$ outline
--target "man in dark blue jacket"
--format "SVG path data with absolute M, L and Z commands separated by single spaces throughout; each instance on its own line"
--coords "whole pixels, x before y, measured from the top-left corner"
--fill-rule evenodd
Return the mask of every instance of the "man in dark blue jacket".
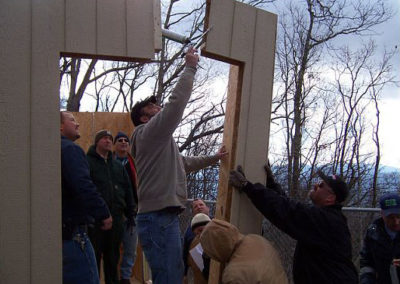
M 81 148 L 73 142 L 80 137 L 79 132 L 79 125 L 71 112 L 60 112 L 61 123 L 60 127 L 61 137 L 61 162 L 62 184 L 62 227 L 63 249 L 63 283 L 82 283 L 99 284 L 99 279 L 96 262 L 92 245 L 87 235 L 87 226 L 95 221 L 102 222 L 102 230 L 109 230 L 112 225 L 112 218 L 106 204 L 99 194 L 89 175 L 89 169 L 85 154 Z
M 287 198 L 278 184 L 274 180 L 271 170 L 267 166 L 267 186 L 258 183 L 252 184 L 246 179 L 240 165 L 236 171 L 231 171 L 230 178 L 230 184 L 246 193 L 258 210 L 274 225 L 297 241 L 293 262 L 293 278 L 295 283 L 314 284 L 358 283 L 358 275 L 352 260 L 352 253 L 351 238 L 346 219 L 341 210 L 341 204 L 346 198 L 348 194 L 348 188 L 345 182 L 339 177 L 335 175 L 327 176 L 319 171 L 321 181 L 312 188 L 308 194 L 314 206 L 307 205 Z
M 369 227 L 365 236 L 362 249 L 360 253 L 360 280 L 361 284 L 376 284 L 399 283 L 400 268 L 399 270 L 400 260 L 400 196 L 395 193 L 391 193 L 381 196 L 380 203 L 382 217 L 374 221 Z

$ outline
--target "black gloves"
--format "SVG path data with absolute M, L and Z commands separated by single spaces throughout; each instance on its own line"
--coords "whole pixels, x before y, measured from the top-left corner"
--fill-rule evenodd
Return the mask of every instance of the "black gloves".
M 286 196 L 286 194 L 282 189 L 281 185 L 275 182 L 274 176 L 270 167 L 269 160 L 268 162 L 264 167 L 266 174 L 267 178 L 266 179 L 266 187 L 274 191 L 279 195 Z
M 248 181 L 246 178 L 242 168 L 240 165 L 238 165 L 236 170 L 237 171 L 233 170 L 230 171 L 229 184 L 234 187 L 240 189 L 238 190 L 243 190 L 243 188 L 247 185 Z
M 274 177 L 274 176 L 270 167 L 269 160 L 266 165 L 265 164 L 264 169 L 266 173 L 266 183 L 267 187 L 274 187 L 276 183 Z

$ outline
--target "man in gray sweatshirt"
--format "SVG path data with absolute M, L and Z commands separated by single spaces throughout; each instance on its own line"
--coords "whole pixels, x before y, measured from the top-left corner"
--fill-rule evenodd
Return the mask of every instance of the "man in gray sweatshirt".
M 138 177 L 138 213 L 136 221 L 139 239 L 147 260 L 151 269 L 153 283 L 181 284 L 183 279 L 183 272 L 182 249 L 178 215 L 183 211 L 185 202 L 187 198 L 186 173 L 200 169 L 215 163 L 226 154 L 224 147 L 214 156 L 194 157 L 186 157 L 181 155 L 173 136 L 175 130 L 181 121 L 186 106 L 191 95 L 196 67 L 199 59 L 195 49 L 189 48 L 185 58 L 185 68 L 167 104 L 162 108 L 156 104 L 156 97 L 150 97 L 138 103 L 132 108 L 131 115 L 132 122 L 136 125 L 132 138 L 132 154 L 134 158 Z

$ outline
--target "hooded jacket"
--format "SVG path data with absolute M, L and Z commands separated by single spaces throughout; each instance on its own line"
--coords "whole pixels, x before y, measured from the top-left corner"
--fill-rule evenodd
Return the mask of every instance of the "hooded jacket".
M 245 236 L 241 234 L 237 228 L 230 223 L 217 219 L 213 219 L 205 228 L 199 238 L 205 254 L 211 258 L 225 264 L 225 268 L 222 275 L 222 284 L 283 284 L 288 283 L 287 277 L 283 268 L 278 254 L 271 244 L 265 239 L 259 235 L 251 234 Z
M 112 154 L 110 151 L 106 160 L 97 153 L 94 144 L 89 149 L 87 155 L 87 159 L 89 163 L 91 177 L 96 186 L 98 191 L 102 196 L 110 209 L 112 217 L 125 215 L 128 218 L 134 216 L 134 208 L 132 191 L 128 175 L 122 164 L 112 158 Z

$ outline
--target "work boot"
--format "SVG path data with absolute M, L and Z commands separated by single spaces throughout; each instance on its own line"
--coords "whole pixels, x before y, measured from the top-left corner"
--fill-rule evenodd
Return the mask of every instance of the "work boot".
M 130 279 L 121 279 L 120 282 L 120 284 L 131 284 Z

